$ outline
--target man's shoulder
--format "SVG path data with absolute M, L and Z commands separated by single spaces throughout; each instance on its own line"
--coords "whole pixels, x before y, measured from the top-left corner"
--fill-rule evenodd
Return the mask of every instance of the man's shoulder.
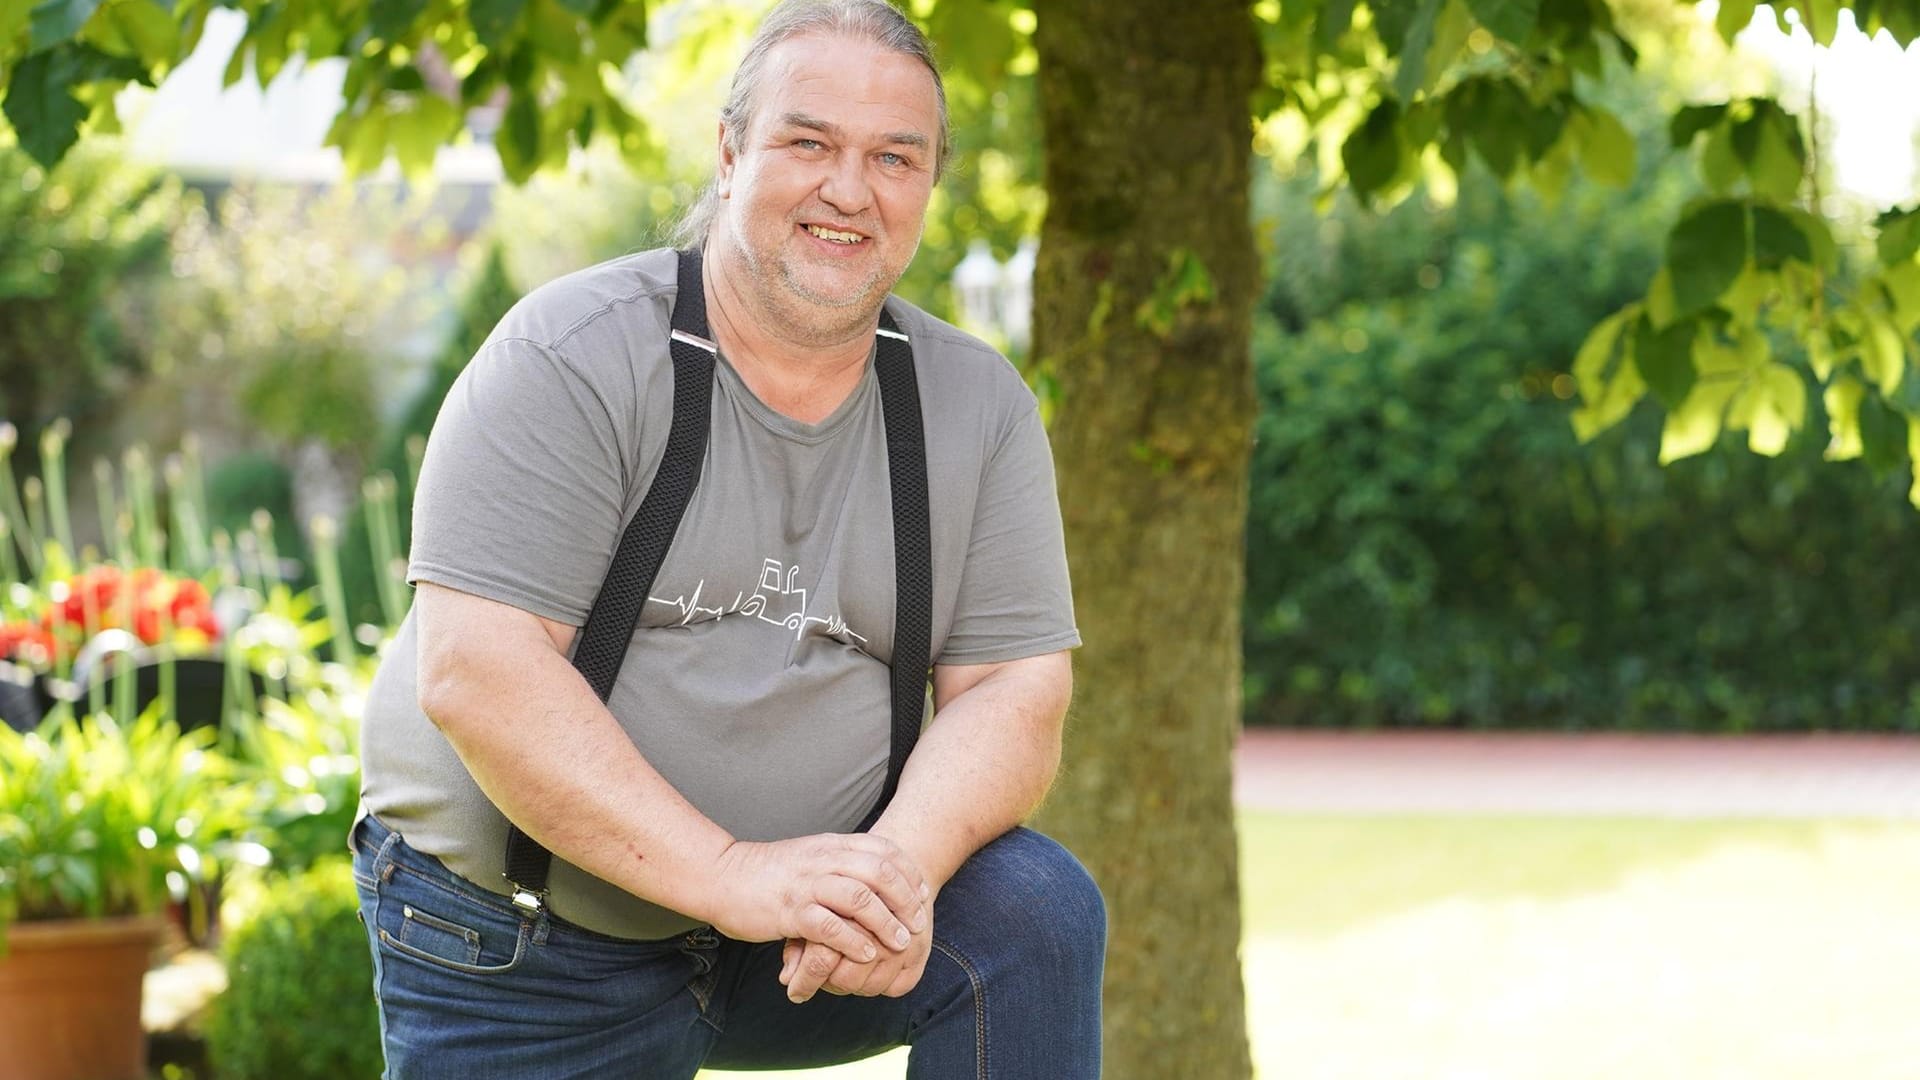
M 923 385 L 923 396 L 952 403 L 967 401 L 1017 410 L 1033 408 L 1034 396 L 1017 369 L 1001 352 L 983 340 L 935 316 L 894 294 L 886 304 L 913 346 L 916 371 Z
M 639 344 L 664 351 L 677 285 L 677 255 L 672 249 L 656 249 L 621 256 L 565 275 L 537 287 L 515 304 L 494 330 L 488 341 L 517 340 L 576 358 L 606 353 L 611 346 Z

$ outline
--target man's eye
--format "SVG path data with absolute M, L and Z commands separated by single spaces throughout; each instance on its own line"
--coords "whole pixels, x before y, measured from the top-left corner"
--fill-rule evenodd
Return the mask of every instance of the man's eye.
M 807 138 L 802 138 L 794 141 L 793 145 L 799 149 L 808 150 L 820 149 L 822 145 L 819 141 Z
M 880 154 L 881 164 L 891 167 L 896 167 L 905 165 L 909 163 L 907 159 L 902 155 L 895 153 L 888 152 Z

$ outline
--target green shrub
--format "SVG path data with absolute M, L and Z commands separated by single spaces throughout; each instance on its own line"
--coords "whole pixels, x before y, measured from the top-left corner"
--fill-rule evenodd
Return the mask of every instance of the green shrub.
M 1920 520 L 1904 500 L 1905 475 L 1876 478 L 1861 464 L 1822 461 L 1827 421 L 1813 392 L 1806 427 L 1777 459 L 1753 455 L 1732 435 L 1715 451 L 1662 468 L 1655 460 L 1661 414 L 1648 403 L 1619 428 L 1581 446 L 1569 426 L 1577 389 L 1568 371 L 1587 330 L 1636 294 L 1660 261 L 1663 225 L 1686 190 L 1644 139 L 1642 178 L 1624 194 L 1576 181 L 1557 205 L 1508 193 L 1470 174 L 1457 205 L 1441 211 L 1412 202 L 1378 218 L 1347 207 L 1323 218 L 1311 214 L 1311 189 L 1270 187 L 1262 194 L 1273 219 L 1273 281 L 1255 327 L 1256 372 L 1261 400 L 1251 481 L 1245 622 L 1248 719 L 1283 724 L 1715 730 L 1909 729 L 1920 719 L 1920 609 L 1903 601 L 1920 585 L 1920 569 L 1909 555 Z
M 358 905 L 350 865 L 342 858 L 319 864 L 300 876 L 273 883 L 253 917 L 230 933 L 223 948 L 230 984 L 216 1003 L 207 1025 L 208 1053 L 217 1074 L 226 1080 L 357 1080 L 379 1076 L 382 1064 L 371 960 L 364 931 L 356 916 Z
M 109 143 L 88 142 L 49 173 L 9 140 L 0 140 L 0 317 L 0 417 L 12 421 L 21 433 L 19 461 L 34 466 L 40 430 L 60 416 L 87 432 L 113 411 L 113 397 L 149 367 L 150 359 L 133 307 L 139 280 L 167 273 L 168 229 L 191 202 L 177 181 L 122 159 Z

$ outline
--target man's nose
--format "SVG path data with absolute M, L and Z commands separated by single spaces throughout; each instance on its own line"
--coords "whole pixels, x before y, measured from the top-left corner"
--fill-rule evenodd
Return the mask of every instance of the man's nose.
M 848 152 L 835 155 L 820 186 L 820 197 L 828 204 L 841 213 L 851 215 L 866 211 L 872 203 L 872 189 L 866 173 L 866 163 L 862 154 Z

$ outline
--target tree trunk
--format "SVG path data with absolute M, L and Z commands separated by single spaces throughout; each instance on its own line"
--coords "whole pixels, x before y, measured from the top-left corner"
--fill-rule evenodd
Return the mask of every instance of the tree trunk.
M 1049 202 L 1036 274 L 1035 356 L 1055 373 L 1063 391 L 1052 429 L 1081 634 L 1066 764 L 1042 824 L 1083 858 L 1107 895 L 1112 929 L 1106 988 L 1107 1080 L 1246 1077 L 1251 1074 L 1239 963 L 1240 916 L 1229 754 L 1239 725 L 1247 465 L 1254 409 L 1249 332 L 1259 273 L 1249 217 L 1250 100 L 1261 64 L 1249 7 L 1234 0 L 1193 0 L 1170 8 L 1157 0 L 1038 0 L 1036 42 Z

